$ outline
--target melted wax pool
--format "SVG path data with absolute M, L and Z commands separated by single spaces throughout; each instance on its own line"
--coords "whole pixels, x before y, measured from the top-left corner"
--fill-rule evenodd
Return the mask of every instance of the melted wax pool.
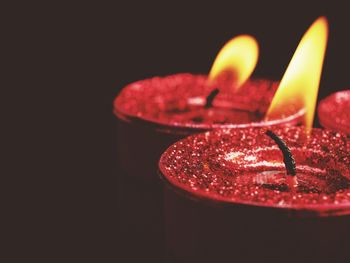
M 249 81 L 241 87 L 237 93 L 234 93 L 232 88 L 222 82 L 219 84 L 208 81 L 207 76 L 202 75 L 180 74 L 163 77 L 156 77 L 136 82 L 129 85 L 124 88 L 115 101 L 114 108 L 117 115 L 127 119 L 136 119 L 145 120 L 156 124 L 203 129 L 208 129 L 217 126 L 235 124 L 249 124 L 253 122 L 257 123 L 262 122 L 264 116 L 270 104 L 277 87 L 278 83 L 265 80 L 257 80 Z M 220 91 L 213 101 L 213 107 L 209 108 L 205 108 L 206 98 L 214 88 L 218 88 Z
M 350 153 L 349 136 L 326 130 L 314 129 L 309 137 L 305 133 L 303 127 L 272 128 L 277 135 L 285 141 L 295 158 L 297 173 L 295 177 L 287 176 L 285 171 L 282 153 L 272 139 L 265 135 L 263 129 L 222 129 L 191 136 L 174 144 L 162 155 L 159 165 L 163 177 L 172 185 L 193 196 L 202 198 L 231 203 L 239 203 L 262 206 L 282 207 L 296 209 L 315 209 L 319 210 L 336 209 L 343 207 L 350 208 Z M 291 184 L 291 178 L 295 184 Z

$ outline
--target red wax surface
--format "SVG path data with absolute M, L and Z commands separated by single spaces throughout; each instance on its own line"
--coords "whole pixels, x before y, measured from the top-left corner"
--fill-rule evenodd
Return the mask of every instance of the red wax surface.
M 328 128 L 344 132 L 350 134 L 350 90 L 343 91 L 337 92 L 329 96 L 321 101 L 318 108 L 318 112 L 319 120 L 322 126 Z
M 139 81 L 126 86 L 117 97 L 114 103 L 114 110 L 116 115 L 125 120 L 132 121 L 136 120 L 159 126 L 163 126 L 192 129 L 204 130 L 221 127 L 240 128 L 250 126 L 262 126 L 293 122 L 303 115 L 303 110 L 279 120 L 272 120 L 268 122 L 263 121 L 264 116 L 269 106 L 277 87 L 278 83 L 265 80 L 251 80 L 244 84 L 237 93 L 234 93 L 232 88 L 223 82 L 217 83 L 210 81 L 203 75 L 178 74 L 165 77 L 156 77 L 149 79 Z M 220 91 L 213 101 L 213 107 L 209 108 L 205 108 L 206 98 L 214 88 L 218 88 Z
M 199 198 L 209 201 L 216 201 L 226 203 L 235 203 L 259 206 L 267 206 L 281 208 L 308 210 L 322 215 L 339 214 L 350 214 L 350 137 L 330 130 L 313 129 L 311 135 L 306 136 L 303 127 L 273 127 L 273 131 L 286 142 L 295 158 L 297 173 L 296 177 L 287 176 L 284 167 L 282 154 L 278 147 L 271 138 L 264 134 L 264 130 L 256 128 L 242 129 L 220 129 L 191 136 L 179 141 L 168 148 L 161 158 L 159 164 L 160 171 L 164 179 L 182 193 L 187 194 L 191 197 Z M 298 184 L 292 188 L 293 183 Z

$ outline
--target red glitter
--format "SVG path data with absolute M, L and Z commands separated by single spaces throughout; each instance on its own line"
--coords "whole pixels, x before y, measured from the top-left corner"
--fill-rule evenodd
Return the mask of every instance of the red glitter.
M 318 114 L 319 120 L 322 126 L 327 128 L 332 129 L 350 134 L 350 90 L 343 91 L 337 92 L 329 96 L 320 102 L 318 109 Z
M 285 174 L 282 154 L 275 143 L 260 129 L 253 128 L 247 129 L 221 129 L 195 135 L 186 138 L 174 144 L 162 155 L 159 165 L 163 177 L 172 185 L 193 197 L 230 203 L 235 203 L 293 209 L 301 209 L 317 212 L 324 215 L 350 213 L 350 136 L 327 130 L 313 129 L 311 135 L 306 135 L 303 127 L 277 127 L 272 130 L 286 142 L 295 157 L 297 186 L 291 189 L 288 182 L 290 177 Z
M 171 127 L 173 133 L 175 129 L 207 130 L 214 128 L 238 128 L 256 126 L 258 127 L 284 123 L 293 124 L 297 123 L 300 117 L 305 112 L 302 110 L 281 120 L 274 120 L 267 122 L 263 121 L 264 116 L 270 104 L 279 83 L 263 80 L 253 80 L 249 81 L 236 93 L 233 92 L 231 87 L 222 82 L 219 84 L 208 81 L 207 77 L 203 75 L 178 74 L 165 77 L 157 77 L 136 82 L 129 85 L 124 88 L 114 102 L 114 108 L 115 112 L 118 117 L 128 121 L 140 121 L 161 129 Z M 215 88 L 219 88 L 220 92 L 214 99 L 212 108 L 205 108 L 206 96 Z

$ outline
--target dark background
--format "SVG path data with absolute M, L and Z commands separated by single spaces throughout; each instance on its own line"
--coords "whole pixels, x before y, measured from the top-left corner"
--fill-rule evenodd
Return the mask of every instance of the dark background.
M 3 39 L 9 43 L 7 68 L 15 70 L 9 74 L 15 95 L 18 118 L 14 123 L 17 131 L 26 132 L 16 138 L 22 145 L 21 155 L 25 155 L 24 161 L 15 165 L 26 171 L 17 188 L 22 194 L 16 199 L 23 209 L 14 220 L 15 226 L 8 243 L 21 247 L 27 257 L 48 262 L 63 258 L 66 262 L 96 261 L 100 262 L 117 261 L 118 255 L 117 233 L 118 217 L 116 186 L 118 170 L 116 158 L 115 118 L 112 113 L 112 101 L 123 86 L 134 81 L 158 75 L 165 75 L 183 72 L 207 73 L 219 49 L 233 36 L 244 33 L 254 35 L 260 44 L 259 62 L 253 76 L 280 80 L 304 32 L 318 16 L 325 15 L 329 18 L 330 34 L 319 95 L 320 99 L 337 90 L 347 89 L 350 78 L 348 63 L 350 57 L 349 18 L 347 8 L 332 1 L 327 3 L 272 2 L 231 1 L 227 4 L 212 2 L 207 4 L 202 1 L 197 4 L 176 2 L 153 4 L 147 2 L 137 3 L 71 3 L 67 4 L 37 3 L 15 4 L 8 9 L 9 17 L 5 20 L 6 32 L 10 34 Z

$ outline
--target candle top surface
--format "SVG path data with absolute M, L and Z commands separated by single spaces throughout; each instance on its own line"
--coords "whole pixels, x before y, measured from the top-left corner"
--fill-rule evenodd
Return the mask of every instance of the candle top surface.
M 306 135 L 303 127 L 288 127 L 280 128 L 276 127 L 271 129 L 288 145 L 295 159 L 296 165 L 296 177 L 287 176 L 283 161 L 283 155 L 274 141 L 264 133 L 263 129 L 254 128 L 244 129 L 220 129 L 190 136 L 174 144 L 165 151 L 160 159 L 159 166 L 163 179 L 182 192 L 198 198 L 227 203 L 236 203 L 248 205 L 276 207 L 280 208 L 299 209 L 329 213 L 339 213 L 340 208 L 347 207 L 350 214 L 350 137 L 330 130 L 313 129 L 311 135 Z
M 126 86 L 117 97 L 114 103 L 114 110 L 117 116 L 129 120 L 139 120 L 148 122 L 154 124 L 176 127 L 180 127 L 203 130 L 220 127 L 231 128 L 238 128 L 250 126 L 264 126 L 268 124 L 263 119 L 271 101 L 279 83 L 265 80 L 251 80 L 247 82 L 234 94 L 233 88 L 221 81 L 220 85 L 207 79 L 207 76 L 201 75 L 195 75 L 183 73 L 164 77 L 156 77 L 132 83 Z M 214 99 L 212 107 L 206 108 L 206 97 L 215 89 L 221 90 Z M 272 120 L 268 123 L 272 125 L 277 122 L 287 122 L 300 117 L 303 113 L 298 112 L 289 116 L 282 120 Z
M 343 90 L 345 91 L 340 91 L 333 94 L 329 96 L 321 101 L 318 110 L 318 114 L 320 122 L 322 126 L 333 129 L 341 131 L 350 134 L 350 90 Z

